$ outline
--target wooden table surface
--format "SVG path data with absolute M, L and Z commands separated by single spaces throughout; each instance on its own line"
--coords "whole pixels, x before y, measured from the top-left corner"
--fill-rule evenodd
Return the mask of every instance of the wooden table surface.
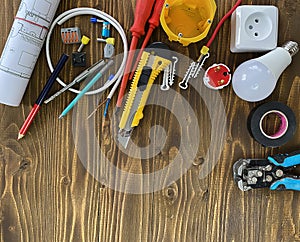
M 25 138 L 19 141 L 16 140 L 18 131 L 49 75 L 44 49 L 43 49 L 22 102 L 17 108 L 0 105 L 0 241 L 10 242 L 25 241 L 207 241 L 300 241 L 300 196 L 297 191 L 272 192 L 267 189 L 259 189 L 241 193 L 232 179 L 232 165 L 238 158 L 263 158 L 270 154 L 299 150 L 300 134 L 299 126 L 293 139 L 285 145 L 277 149 L 264 148 L 253 140 L 248 133 L 246 122 L 249 113 L 258 103 L 248 103 L 238 98 L 230 87 L 212 95 L 219 95 L 223 102 L 227 118 L 226 131 L 214 132 L 206 105 L 193 88 L 183 91 L 175 85 L 173 89 L 187 100 L 198 120 L 200 141 L 199 148 L 187 143 L 197 154 L 191 167 L 180 177 L 158 191 L 142 194 L 133 194 L 116 190 L 109 186 L 106 179 L 111 179 L 109 171 L 102 177 L 96 177 L 89 173 L 78 155 L 73 136 L 74 117 L 70 114 L 61 121 L 57 118 L 63 109 L 75 96 L 71 93 L 66 93 L 41 109 Z M 114 177 L 116 183 L 122 183 L 123 187 L 135 187 L 127 177 L 127 173 L 151 174 L 169 165 L 178 152 L 183 124 L 178 123 L 170 111 L 156 105 L 146 106 L 145 116 L 140 125 L 133 133 L 134 142 L 141 146 L 149 145 L 148 137 L 150 128 L 154 125 L 161 125 L 166 131 L 167 141 L 155 157 L 147 159 L 130 157 L 120 149 L 112 137 L 117 133 L 117 126 L 112 119 L 116 97 L 114 97 L 109 110 L 110 118 L 105 120 L 101 117 L 102 109 L 95 116 L 95 131 L 102 152 L 106 154 L 110 162 L 125 173 L 120 177 Z M 276 100 L 283 102 L 292 108 L 298 121 L 300 116 L 299 94 L 300 86 L 299 69 L 300 53 L 280 78 L 273 94 L 261 103 Z M 57 13 L 76 7 L 86 6 L 99 8 L 115 17 L 124 28 L 129 39 L 130 35 L 129 29 L 133 21 L 134 1 L 125 0 L 73 1 L 62 0 Z M 300 1 L 248 0 L 242 4 L 271 4 L 278 7 L 280 16 L 279 45 L 288 40 L 300 41 L 299 9 Z M 230 21 L 227 21 L 212 46 L 210 58 L 206 64 L 225 63 L 234 70 L 240 63 L 259 54 L 232 54 L 229 49 L 230 35 Z M 2 50 L 21 0 L 4 0 L 0 9 L 1 23 L 0 49 Z M 160 27 L 154 33 L 150 41 L 161 41 L 167 43 L 172 49 L 195 60 L 204 41 L 184 47 L 177 43 L 170 43 Z M 69 21 L 66 26 L 78 26 L 88 35 L 94 38 L 100 35 L 99 27 L 90 24 L 88 17 L 79 17 Z M 57 27 L 52 42 L 52 57 L 54 61 L 58 59 L 62 52 L 74 47 L 64 47 L 59 39 L 59 31 Z M 101 58 L 102 53 L 95 43 L 91 43 L 86 49 L 89 63 Z M 233 5 L 234 2 L 217 0 L 216 21 Z M 82 69 L 73 69 L 69 63 L 61 75 L 65 79 L 71 78 Z M 198 177 L 204 166 L 210 162 L 217 163 L 212 172 L 203 178 Z M 217 153 L 221 151 L 220 157 L 212 156 L 206 160 L 209 146 Z M 166 94 L 156 91 L 151 94 L 156 100 L 162 100 Z M 123 52 L 120 37 L 116 37 L 116 52 Z M 94 144 L 88 140 L 86 153 L 93 149 Z M 104 161 L 101 158 L 93 170 L 100 169 Z M 187 112 L 185 119 L 187 123 L 191 121 L 191 115 Z M 218 147 L 218 143 L 214 141 L 224 141 L 224 147 Z M 59 85 L 55 83 L 52 92 L 60 89 Z M 183 65 L 179 65 L 179 71 L 184 72 Z M 158 183 L 163 184 L 164 178 L 160 177 Z M 216 106 L 215 114 L 221 113 Z M 222 127 L 222 123 L 217 123 L 217 127 Z

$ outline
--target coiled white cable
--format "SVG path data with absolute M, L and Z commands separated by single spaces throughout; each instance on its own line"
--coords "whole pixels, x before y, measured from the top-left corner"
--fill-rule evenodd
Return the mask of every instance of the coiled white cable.
M 82 15 L 90 15 L 95 16 L 104 20 L 110 23 L 117 31 L 120 35 L 123 43 L 123 58 L 122 62 L 118 71 L 115 75 L 113 79 L 107 82 L 100 88 L 86 93 L 86 95 L 90 95 L 97 94 L 104 91 L 108 88 L 114 83 L 115 84 L 110 93 L 111 97 L 115 91 L 120 83 L 122 76 L 124 72 L 126 62 L 128 54 L 128 44 L 127 40 L 126 35 L 122 27 L 117 20 L 108 14 L 104 12 L 97 9 L 91 8 L 74 8 L 63 13 L 58 16 L 53 22 L 49 30 L 46 40 L 46 57 L 49 68 L 52 73 L 54 69 L 51 59 L 50 52 L 50 44 L 51 36 L 56 25 L 56 24 L 61 25 L 65 22 L 74 17 Z M 56 80 L 61 86 L 67 86 L 62 79 L 58 78 Z M 75 93 L 80 93 L 80 90 L 75 89 L 71 88 L 69 90 Z

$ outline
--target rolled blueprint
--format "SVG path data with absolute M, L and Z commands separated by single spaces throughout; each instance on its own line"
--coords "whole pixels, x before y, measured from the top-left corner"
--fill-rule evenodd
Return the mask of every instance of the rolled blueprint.
M 59 4 L 60 0 L 22 0 L 6 43 L 0 60 L 0 103 L 12 106 L 19 106 L 24 94 L 44 42 L 49 28 Z

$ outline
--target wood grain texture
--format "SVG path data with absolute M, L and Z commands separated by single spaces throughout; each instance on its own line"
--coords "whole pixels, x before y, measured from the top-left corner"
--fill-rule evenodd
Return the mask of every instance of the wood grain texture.
M 203 179 L 199 179 L 199 175 L 207 163 L 203 162 L 210 144 L 212 132 L 209 113 L 204 102 L 192 87 L 185 93 L 174 87 L 189 102 L 197 117 L 200 128 L 201 143 L 198 148 L 189 143 L 185 149 L 187 153 L 193 148 L 197 149 L 197 157 L 192 161 L 193 165 L 180 179 L 174 181 L 162 190 L 141 195 L 123 193 L 106 186 L 108 180 L 127 187 L 134 186 L 131 179 L 125 175 L 115 177 L 113 171 L 100 157 L 99 151 L 88 160 L 99 159 L 98 163 L 87 162 L 84 166 L 77 154 L 76 140 L 81 137 L 73 138 L 72 127 L 80 129 L 80 122 L 72 122 L 72 115 L 68 115 L 63 121 L 56 118 L 75 95 L 67 93 L 42 108 L 25 138 L 19 142 L 16 141 L 18 131 L 49 75 L 43 49 L 21 105 L 17 109 L 0 104 L 0 242 L 35 241 L 167 241 L 300 241 L 300 195 L 296 192 L 273 192 L 263 189 L 241 193 L 232 180 L 232 164 L 241 157 L 261 158 L 271 153 L 288 152 L 299 149 L 300 129 L 288 144 L 276 149 L 265 149 L 251 139 L 246 128 L 246 121 L 249 113 L 256 104 L 243 102 L 235 96 L 231 87 L 220 91 L 227 116 L 227 133 L 217 135 L 226 141 L 217 165 L 210 174 Z M 162 176 L 155 176 L 155 172 L 171 164 L 178 151 L 182 128 L 170 111 L 154 105 L 146 107 L 144 118 L 134 134 L 134 142 L 145 147 L 151 142 L 148 138 L 150 128 L 155 125 L 160 125 L 166 129 L 167 139 L 164 147 L 153 147 L 151 151 L 160 150 L 158 155 L 150 159 L 130 158 L 118 148 L 114 139 L 117 131 L 117 121 L 113 116 L 113 107 L 117 101 L 115 96 L 110 109 L 110 119 L 104 121 L 100 115 L 102 108 L 96 116 L 96 130 L 87 134 L 89 139 L 95 132 L 102 151 L 113 165 L 124 171 L 137 174 L 154 174 L 141 182 L 150 186 L 152 178 L 163 184 L 166 182 Z M 133 10 L 136 2 L 132 0 L 70 1 L 62 0 L 57 14 L 71 8 L 82 6 L 96 7 L 114 16 L 121 24 L 130 38 L 129 30 L 133 20 Z M 290 39 L 300 42 L 299 8 L 300 1 L 246 0 L 242 4 L 272 4 L 280 9 L 279 45 Z M 277 85 L 275 92 L 265 101 L 278 100 L 288 104 L 294 111 L 299 122 L 300 109 L 299 102 L 300 81 L 298 64 L 300 60 L 300 54 L 293 59 L 294 64 L 285 71 Z M 227 20 L 211 48 L 211 57 L 206 64 L 225 63 L 235 69 L 240 63 L 258 54 L 231 54 L 229 50 L 230 34 L 230 24 Z M 20 0 L 3 0 L 0 10 L 2 33 L 0 37 L 0 48 L 2 51 Z M 204 41 L 191 45 L 187 48 L 169 42 L 163 30 L 158 28 L 150 40 L 167 42 L 173 50 L 195 59 Z M 90 25 L 87 16 L 70 20 L 66 26 L 78 25 L 86 33 L 94 37 L 100 36 L 100 27 Z M 58 59 L 62 51 L 71 51 L 72 47 L 66 47 L 60 44 L 58 27 L 53 35 L 52 56 L 54 62 Z M 102 57 L 101 48 L 94 43 L 87 47 L 86 51 L 94 54 L 88 57 L 89 64 Z M 217 20 L 232 6 L 233 2 L 217 0 Z M 61 76 L 65 79 L 71 78 L 81 70 L 72 68 L 63 72 Z M 154 92 L 152 98 L 164 101 L 164 96 L 159 92 Z M 87 139 L 87 152 L 98 147 Z M 116 48 L 120 53 L 122 49 L 120 38 L 116 37 Z M 99 176 L 95 179 L 86 169 L 94 169 Z M 77 113 L 74 120 L 79 120 L 85 114 Z M 184 74 L 184 66 L 180 65 L 179 72 Z M 53 92 L 60 88 L 56 83 Z M 87 105 L 86 113 L 93 108 Z M 220 148 L 212 145 L 216 152 Z M 135 187 L 142 192 L 142 187 Z M 190 115 L 185 118 L 189 122 Z

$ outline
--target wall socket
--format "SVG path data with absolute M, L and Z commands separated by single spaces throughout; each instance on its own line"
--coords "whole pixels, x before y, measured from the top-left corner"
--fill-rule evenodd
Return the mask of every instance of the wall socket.
M 278 8 L 274 6 L 256 5 L 244 5 L 238 7 L 232 15 L 231 20 L 231 41 L 230 48 L 231 52 L 253 52 L 268 51 L 277 48 L 278 30 Z

